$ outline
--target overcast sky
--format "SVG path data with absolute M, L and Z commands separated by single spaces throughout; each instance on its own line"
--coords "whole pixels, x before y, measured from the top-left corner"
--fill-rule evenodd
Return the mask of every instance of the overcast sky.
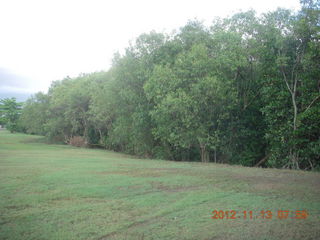
M 38 91 L 47 91 L 51 81 L 62 79 L 67 76 L 76 76 L 82 72 L 90 72 L 109 69 L 114 52 L 125 49 L 129 42 L 141 34 L 154 30 L 162 32 L 169 32 L 182 26 L 190 19 L 196 18 L 209 25 L 216 16 L 224 17 L 242 10 L 254 9 L 259 13 L 275 10 L 278 6 L 295 10 L 299 9 L 299 0 L 221 0 L 217 1 L 213 0 L 115 0 L 0 0 L 0 92 L 32 93 Z

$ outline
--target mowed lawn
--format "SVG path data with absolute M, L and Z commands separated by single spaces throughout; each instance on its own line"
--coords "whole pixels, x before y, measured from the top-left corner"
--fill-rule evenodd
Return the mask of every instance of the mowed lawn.
M 250 168 L 217 164 L 209 164 L 141 159 L 134 158 L 127 155 L 96 149 L 82 149 L 69 146 L 44 144 L 42 137 L 19 134 L 11 134 L 3 129 L 0 133 L 0 239 L 145 239 L 197 239 L 320 239 L 320 174 L 302 171 Z M 235 219 L 211 219 L 213 210 L 236 211 Z M 304 219 L 296 219 L 296 211 L 306 210 L 309 215 Z M 287 219 L 279 219 L 278 210 L 286 210 L 290 211 Z M 272 219 L 262 218 L 262 210 L 272 212 Z M 243 211 L 248 211 L 246 220 Z M 252 220 L 248 212 L 252 210 Z

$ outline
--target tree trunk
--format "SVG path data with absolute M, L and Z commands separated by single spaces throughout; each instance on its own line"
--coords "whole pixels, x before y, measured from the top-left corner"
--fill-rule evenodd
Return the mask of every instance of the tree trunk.
M 253 166 L 255 167 L 259 167 L 259 166 L 267 161 L 270 155 L 269 153 L 268 155 L 267 155 L 261 159 L 258 163 Z
M 290 151 L 290 152 L 291 168 L 294 169 L 300 169 L 298 159 L 299 161 L 298 155 L 296 150 L 292 148 Z
M 281 70 L 283 75 L 283 79 L 291 96 L 292 104 L 294 112 L 293 115 L 293 133 L 294 135 L 297 129 L 297 122 L 298 108 L 296 100 L 297 90 L 297 86 L 298 80 L 297 76 L 295 72 L 295 67 L 298 62 L 297 62 L 293 68 L 292 71 L 291 76 L 292 86 L 290 86 L 288 79 L 284 70 L 284 69 Z M 294 143 L 294 145 L 290 148 L 290 152 L 289 155 L 291 164 L 291 168 L 296 169 L 300 169 L 299 166 L 299 160 L 297 152 L 297 150 Z
M 205 145 L 200 145 L 201 155 L 201 161 L 204 162 L 209 162 L 209 151 L 207 150 Z
M 103 145 L 104 148 L 106 148 L 106 145 L 104 139 L 103 141 L 103 137 L 101 129 L 98 129 L 100 139 L 99 143 Z
M 297 129 L 297 119 L 298 109 L 296 101 L 296 90 L 297 82 L 297 78 L 295 75 L 293 90 L 291 93 L 293 107 L 294 109 L 293 127 L 293 133 L 294 135 Z M 292 164 L 292 168 L 296 169 L 300 169 L 298 161 L 299 161 L 297 151 L 295 145 L 295 143 L 293 147 L 292 145 L 291 158 Z
M 292 102 L 294 110 L 294 115 L 293 126 L 293 130 L 296 131 L 297 127 L 297 118 L 298 110 L 296 100 L 296 92 L 297 80 L 295 77 L 294 83 L 294 87 L 292 93 L 291 91 Z

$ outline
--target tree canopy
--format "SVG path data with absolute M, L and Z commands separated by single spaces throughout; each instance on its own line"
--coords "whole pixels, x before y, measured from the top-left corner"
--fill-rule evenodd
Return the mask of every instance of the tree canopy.
M 29 133 L 46 135 L 51 138 L 58 138 L 68 143 L 75 136 L 82 136 L 89 145 L 100 145 L 108 149 L 144 156 L 175 160 L 229 163 L 253 166 L 281 167 L 299 169 L 320 169 L 320 16 L 319 1 L 303 0 L 301 4 L 301 10 L 295 13 L 285 9 L 281 9 L 258 16 L 252 11 L 238 13 L 228 19 L 216 19 L 208 28 L 198 21 L 190 21 L 175 33 L 170 35 L 154 32 L 143 34 L 121 54 L 115 54 L 112 66 L 108 72 L 99 72 L 81 75 L 75 78 L 67 78 L 53 83 L 47 94 L 39 93 L 30 98 L 24 105 L 20 120 L 24 130 Z
M 15 132 L 21 130 L 18 123 L 20 114 L 21 114 L 21 108 L 22 104 L 17 102 L 15 98 L 6 98 L 1 100 L 0 101 L 0 125 L 4 125 L 6 128 L 12 132 Z

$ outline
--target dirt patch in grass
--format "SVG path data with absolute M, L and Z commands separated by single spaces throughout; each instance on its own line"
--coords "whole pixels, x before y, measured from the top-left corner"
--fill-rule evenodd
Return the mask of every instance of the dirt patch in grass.
M 144 188 L 144 186 L 140 185 L 132 185 L 128 186 L 122 186 L 117 188 L 121 191 L 127 191 L 128 189 L 132 190 L 136 190 Z
M 95 172 L 95 174 L 110 175 L 122 175 L 134 177 L 161 177 L 167 175 L 175 174 L 184 175 L 183 173 L 186 172 L 182 169 L 176 168 L 147 168 L 141 169 L 143 168 L 139 168 L 135 169 L 119 170 L 113 171 L 109 171 Z
M 109 240 L 119 236 L 119 235 L 123 235 L 124 232 L 125 238 L 126 239 L 132 239 L 132 235 L 128 236 L 128 229 L 151 223 L 157 221 L 157 219 L 154 218 L 150 219 L 149 219 L 141 221 L 135 222 L 116 231 L 111 232 L 97 239 L 102 240 Z M 144 234 L 143 234 L 137 236 L 142 237 L 139 239 L 144 239 Z M 134 234 L 137 235 L 137 233 Z
M 314 191 L 320 193 L 320 184 L 319 177 L 315 176 L 315 177 L 308 175 L 307 176 L 303 174 L 299 175 L 300 174 L 295 174 L 278 171 L 277 175 L 274 174 L 270 176 L 263 175 L 259 176 L 250 176 L 243 174 L 237 174 L 231 177 L 239 181 L 242 181 L 258 189 L 262 188 L 266 190 L 271 189 L 277 189 L 286 188 L 293 185 L 295 186 L 299 185 L 303 186 L 306 183 L 311 183 L 313 184 L 308 184 L 308 187 L 312 187 Z
M 17 205 L 6 206 L 5 208 L 11 210 L 15 210 L 19 211 L 24 209 L 32 207 L 33 206 L 26 204 L 28 205 L 21 205 L 17 206 Z
M 136 171 L 132 171 L 130 172 L 130 176 L 135 177 L 160 177 L 164 176 L 168 174 L 177 174 L 178 172 L 178 170 L 176 169 L 168 169 L 164 168 L 162 169 L 137 169 Z
M 71 204 L 73 205 L 76 204 L 88 204 L 86 203 L 94 204 L 98 204 L 109 203 L 110 201 L 110 199 L 98 198 L 84 197 L 80 198 L 70 197 L 60 197 L 62 198 L 57 198 L 49 200 L 48 201 L 49 204 L 52 205 L 58 206 L 63 206 Z
M 199 186 L 192 186 L 174 185 L 166 185 L 160 182 L 151 182 L 152 188 L 158 190 L 165 192 L 179 192 L 192 191 L 201 189 L 201 187 Z
M 124 175 L 128 176 L 129 175 L 129 171 L 126 171 L 121 170 L 117 171 L 109 171 L 95 172 L 93 173 L 100 175 Z

